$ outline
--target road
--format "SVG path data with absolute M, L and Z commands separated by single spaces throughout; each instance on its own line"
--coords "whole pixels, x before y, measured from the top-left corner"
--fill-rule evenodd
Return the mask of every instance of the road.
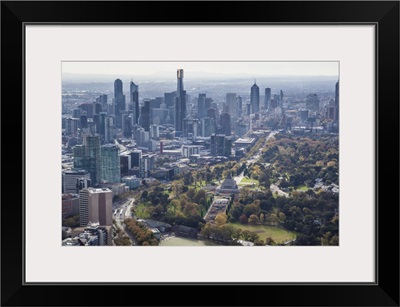
M 266 138 L 266 140 L 264 146 L 259 149 L 258 153 L 251 157 L 247 160 L 246 165 L 248 166 L 253 163 L 257 162 L 259 160 L 262 153 L 262 151 L 263 147 L 267 145 L 267 142 L 274 136 L 279 132 L 277 131 L 271 131 L 269 135 Z M 239 184 L 244 177 L 244 170 L 240 175 L 233 177 L 233 178 L 238 186 Z M 264 163 L 268 165 L 270 164 L 268 163 Z
M 114 217 L 117 227 L 123 230 L 126 235 L 130 238 L 131 242 L 136 242 L 135 238 L 134 238 L 130 232 L 126 230 L 123 220 L 126 218 L 131 217 L 131 212 L 130 208 L 133 206 L 135 198 L 130 198 L 121 204 L 113 208 L 114 210 L 117 209 L 117 213 Z M 120 214 L 121 210 L 122 208 L 122 214 L 121 212 Z

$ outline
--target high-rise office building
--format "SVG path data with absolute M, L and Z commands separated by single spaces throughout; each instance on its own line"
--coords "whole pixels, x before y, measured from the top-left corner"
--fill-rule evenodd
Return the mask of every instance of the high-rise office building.
M 214 126 L 215 127 L 214 121 L 215 120 L 209 117 L 205 117 L 201 119 L 201 133 L 200 133 L 202 137 L 208 137 L 213 133 L 215 132 Z
M 146 99 L 142 102 L 144 103 L 142 107 L 141 106 L 140 119 L 140 123 L 141 127 L 145 129 L 145 131 L 149 131 L 151 122 L 150 109 L 151 111 L 150 104 L 150 100 L 148 99 Z
M 117 145 L 111 144 L 106 144 L 101 147 L 101 181 L 111 183 L 119 183 L 121 178 L 120 171 L 120 167 L 119 148 Z
M 199 94 L 199 96 L 197 100 L 198 104 L 197 109 L 197 114 L 199 119 L 203 118 L 207 116 L 206 101 L 206 94 Z
M 339 120 L 339 81 L 337 81 L 337 83 L 335 85 L 335 114 L 334 119 L 337 123 Z
M 100 140 L 99 136 L 85 136 L 83 139 L 83 146 L 85 146 L 85 152 L 87 159 L 87 166 L 85 169 L 90 172 L 91 178 L 93 184 L 100 182 Z
M 100 95 L 97 99 L 96 97 L 96 102 L 101 105 L 102 109 L 102 112 L 108 112 L 108 96 L 104 94 Z
M 271 88 L 265 88 L 265 104 L 264 106 L 265 110 L 269 110 L 271 101 Z
M 237 117 L 240 117 L 242 115 L 243 109 L 243 101 L 241 96 L 238 96 L 237 99 Z
M 210 138 L 210 143 L 211 155 L 214 156 L 221 156 L 230 157 L 231 155 L 232 146 L 232 142 L 231 138 L 226 136 L 227 135 L 216 134 L 212 134 Z
M 112 226 L 112 191 L 106 188 L 100 189 L 90 188 L 82 189 L 79 194 L 80 196 L 79 212 L 80 214 L 80 224 L 83 228 L 89 225 L 89 223 L 98 223 L 105 226 Z
M 123 137 L 127 138 L 131 138 L 132 136 L 132 120 L 130 115 L 125 112 L 121 115 L 122 117 L 122 125 L 121 130 L 122 128 Z
M 100 182 L 100 136 L 91 136 L 87 135 L 83 137 L 83 144 L 75 146 L 73 152 L 74 150 L 74 168 L 83 169 L 89 172 L 92 183 L 94 185 Z
M 168 93 L 164 93 L 164 103 L 165 103 L 167 108 L 172 107 L 174 107 L 175 103 L 175 99 L 177 95 L 177 93 L 175 90 L 174 92 Z
M 130 168 L 136 167 L 140 167 L 142 158 L 142 150 L 132 150 L 130 154 L 129 154 L 131 157 L 131 163 Z
M 105 143 L 109 143 L 113 141 L 114 140 L 115 132 L 115 117 L 111 116 L 109 116 L 105 118 L 104 135 L 104 141 Z
M 139 86 L 134 83 L 131 80 L 130 85 L 130 103 L 129 110 L 131 110 L 133 114 L 132 123 L 133 125 L 138 124 L 139 112 Z
M 284 94 L 282 90 L 280 90 L 280 107 L 283 108 Z
M 227 93 L 226 96 L 226 105 L 227 103 L 228 112 L 226 113 L 229 113 L 231 117 L 236 117 L 237 113 L 237 107 L 238 109 L 237 101 L 237 97 L 236 93 Z
M 87 170 L 79 169 L 71 169 L 73 170 L 68 170 L 63 172 L 62 175 L 62 179 L 63 187 L 62 192 L 66 194 L 70 193 L 73 194 L 77 193 L 77 179 L 90 179 L 90 174 Z
M 251 88 L 250 100 L 251 108 L 251 112 L 252 114 L 260 112 L 259 111 L 259 88 L 255 82 L 254 84 Z
M 77 132 L 80 125 L 80 119 L 76 118 L 67 118 L 66 121 L 66 130 L 67 134 L 71 135 L 75 135 Z
M 220 133 L 226 135 L 226 136 L 230 136 L 231 134 L 231 117 L 229 113 L 222 113 L 220 117 Z
M 115 113 L 117 120 L 117 127 L 120 127 L 120 117 L 121 111 L 124 111 L 126 108 L 125 101 L 125 97 L 123 94 L 123 84 L 121 80 L 120 79 L 116 79 L 114 83 L 114 101 Z
M 175 129 L 175 134 L 178 135 L 182 135 L 183 131 L 183 120 L 186 116 L 186 101 L 187 97 L 186 92 L 184 89 L 183 82 L 184 74 L 183 69 L 178 69 L 177 72 L 177 96 L 175 99 L 175 113 L 174 111 L 175 119 L 174 123 Z

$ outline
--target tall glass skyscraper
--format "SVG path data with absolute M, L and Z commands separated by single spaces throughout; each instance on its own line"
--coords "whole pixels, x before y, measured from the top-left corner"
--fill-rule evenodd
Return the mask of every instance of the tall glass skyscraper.
M 338 80 L 335 86 L 335 114 L 334 119 L 337 123 L 339 120 L 339 82 Z
M 177 96 L 175 99 L 175 113 L 174 111 L 175 119 L 174 124 L 175 128 L 175 132 L 177 135 L 181 135 L 183 131 L 183 120 L 186 116 L 186 92 L 184 89 L 183 82 L 184 72 L 183 74 L 183 69 L 178 69 L 177 72 Z
M 132 110 L 133 114 L 132 123 L 133 125 L 138 124 L 139 112 L 139 86 L 134 84 L 131 80 L 130 85 L 130 105 L 129 109 Z
M 227 93 L 226 96 L 226 101 L 228 109 L 228 113 L 229 113 L 231 117 L 236 117 L 237 113 L 238 106 L 237 105 L 237 97 L 236 93 Z
M 271 88 L 265 88 L 265 110 L 269 110 L 271 101 Z
M 121 111 L 124 111 L 126 106 L 125 105 L 125 97 L 123 94 L 123 84 L 121 80 L 120 79 L 116 79 L 114 82 L 114 99 L 115 115 L 118 117 L 121 113 Z
M 85 150 L 87 159 L 87 167 L 86 169 L 90 172 L 91 176 L 92 183 L 96 183 L 100 182 L 100 137 L 98 136 L 85 136 L 83 139 L 83 145 L 85 146 Z
M 149 99 L 145 99 L 144 102 L 143 106 L 141 107 L 140 120 L 140 124 L 142 128 L 144 128 L 145 131 L 149 131 L 151 122 L 151 108 L 150 106 L 151 102 Z
M 91 136 L 87 135 L 83 137 L 83 144 L 74 147 L 74 168 L 84 169 L 90 173 L 90 178 L 93 184 L 94 185 L 100 182 L 100 136 Z
M 110 183 L 119 183 L 121 179 L 120 172 L 120 168 L 119 149 L 117 145 L 111 144 L 106 144 L 101 147 L 101 180 Z
M 251 108 L 251 112 L 252 114 L 260 112 L 259 111 L 259 87 L 258 87 L 255 82 L 254 84 L 251 88 L 250 100 Z

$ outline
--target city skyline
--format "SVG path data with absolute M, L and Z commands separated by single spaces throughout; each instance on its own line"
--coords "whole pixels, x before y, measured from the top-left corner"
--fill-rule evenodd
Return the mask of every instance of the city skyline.
M 267 77 L 338 77 L 339 73 L 339 62 L 335 61 L 331 61 L 323 62 L 319 61 L 311 62 L 256 62 L 250 61 L 224 62 L 210 61 L 188 62 L 184 61 L 168 62 L 97 62 L 62 62 L 62 69 L 63 79 L 67 78 L 70 82 L 75 79 L 89 78 L 97 76 L 100 79 L 113 77 L 128 78 L 140 78 L 150 79 L 162 78 L 166 82 L 174 80 L 175 75 L 170 73 L 179 69 L 183 69 L 187 77 L 192 79 L 211 78 L 227 78 L 229 79 Z
M 339 183 L 338 173 L 339 91 L 339 76 L 335 74 L 324 86 L 316 80 L 311 86 L 301 81 L 261 82 L 255 78 L 250 82 L 246 79 L 230 79 L 220 82 L 206 76 L 200 81 L 187 74 L 182 63 L 175 63 L 168 75 L 173 74 L 173 81 L 158 74 L 159 81 L 141 82 L 136 77 L 124 85 L 121 76 L 109 81 L 109 86 L 77 83 L 62 92 L 62 176 L 63 180 L 62 209 L 62 244 L 66 246 L 121 245 L 159 245 L 163 246 L 202 245 L 280 246 L 291 245 L 339 245 L 338 223 L 339 219 L 338 203 Z M 217 62 L 220 70 L 232 74 L 238 68 Z M 256 72 L 254 64 L 248 71 Z M 298 82 L 296 87 L 291 86 L 290 82 Z M 280 234 L 275 232 L 278 225 Z

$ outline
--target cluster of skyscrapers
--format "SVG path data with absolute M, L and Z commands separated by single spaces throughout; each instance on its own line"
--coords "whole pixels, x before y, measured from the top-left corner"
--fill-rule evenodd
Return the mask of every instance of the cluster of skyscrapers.
M 260 97 L 260 89 L 256 82 L 250 87 L 247 95 L 227 92 L 224 101 L 215 101 L 205 93 L 199 93 L 197 97 L 191 97 L 184 88 L 184 69 L 178 69 L 176 90 L 166 93 L 161 97 L 139 99 L 139 86 L 131 80 L 129 86 L 129 100 L 124 93 L 123 83 L 119 78 L 114 81 L 114 95 L 110 102 L 107 95 L 101 94 L 92 102 L 83 102 L 67 116 L 63 115 L 63 218 L 79 213 L 81 227 L 98 223 L 99 227 L 112 225 L 112 200 L 115 196 L 140 186 L 143 180 L 155 178 L 162 180 L 169 180 L 191 168 L 190 164 L 203 165 L 220 161 L 221 157 L 225 159 L 237 159 L 242 157 L 246 146 L 251 147 L 257 135 L 263 131 L 279 129 L 290 130 L 300 128 L 306 129 L 323 126 L 325 130 L 337 131 L 339 116 L 339 81 L 335 87 L 335 97 L 328 102 L 324 100 L 322 108 L 320 97 L 315 93 L 309 93 L 300 103 L 298 107 L 292 98 L 287 99 L 282 90 L 274 95 L 269 87 L 265 88 L 264 95 Z M 155 167 L 157 160 L 164 156 L 169 157 L 169 161 Z

